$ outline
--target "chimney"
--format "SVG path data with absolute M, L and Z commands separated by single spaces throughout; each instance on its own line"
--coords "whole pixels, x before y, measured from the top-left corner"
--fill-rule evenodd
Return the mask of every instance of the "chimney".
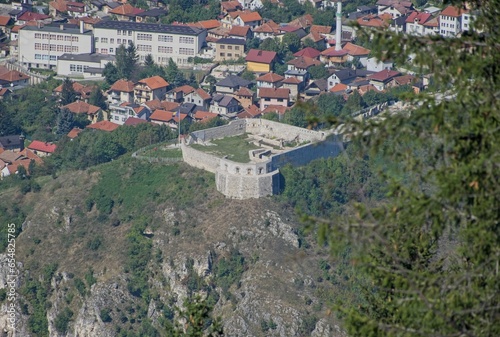
M 83 34 L 84 30 L 84 24 L 83 20 L 80 20 L 79 25 L 80 23 L 80 33 Z
M 64 30 L 64 25 L 62 24 L 60 24 L 60 29 L 61 31 Z
M 342 4 L 341 0 L 338 0 L 337 3 L 336 23 L 336 41 L 335 50 L 338 51 L 342 49 L 341 41 L 342 29 Z

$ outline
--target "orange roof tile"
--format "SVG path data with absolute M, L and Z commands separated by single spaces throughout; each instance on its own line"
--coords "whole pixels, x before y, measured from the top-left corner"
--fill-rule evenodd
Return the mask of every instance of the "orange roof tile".
M 206 91 L 201 88 L 199 88 L 195 90 L 198 95 L 204 100 L 211 99 L 211 95 L 206 92 Z
M 439 14 L 442 16 L 447 16 L 458 17 L 462 15 L 464 13 L 468 13 L 469 11 L 465 9 L 460 8 L 453 6 L 448 6 Z
M 254 118 L 259 117 L 262 113 L 257 106 L 253 105 L 250 106 L 250 107 L 243 109 L 245 110 L 237 115 L 238 118 Z
M 228 31 L 228 35 L 244 37 L 246 37 L 249 31 L 250 31 L 250 27 L 246 26 L 233 26 L 229 32 Z
M 134 15 L 144 12 L 144 10 L 137 8 L 134 7 L 130 4 L 126 3 L 126 4 L 120 6 L 113 9 L 114 10 L 109 11 L 109 13 L 119 15 L 123 15 L 127 16 Z
M 67 138 L 68 137 L 72 139 L 76 138 L 77 137 L 79 133 L 83 131 L 82 129 L 78 128 L 74 127 L 76 128 L 74 128 L 67 134 Z
M 239 14 L 239 16 L 243 22 L 247 23 L 248 22 L 257 21 L 261 21 L 262 19 L 262 18 L 258 12 L 243 12 Z
M 259 97 L 264 98 L 276 98 L 287 99 L 289 98 L 290 90 L 287 88 L 276 88 L 278 89 L 272 88 L 260 88 L 259 91 Z
M 284 77 L 278 74 L 271 72 L 261 76 L 256 79 L 258 81 L 266 82 L 270 83 L 274 83 L 282 81 L 284 78 Z
M 263 114 L 270 113 L 274 112 L 280 115 L 286 114 L 284 113 L 289 110 L 289 108 L 284 106 L 282 106 L 270 105 L 262 111 Z
M 9 23 L 11 18 L 8 16 L 0 16 L 0 26 L 5 26 Z
M 9 82 L 13 82 L 21 80 L 26 80 L 30 79 L 30 77 L 16 70 L 12 70 L 4 74 L 0 75 L 0 79 Z
M 330 34 L 332 31 L 332 27 L 330 26 L 312 25 L 310 28 L 310 32 L 313 32 L 321 34 Z
M 194 119 L 198 121 L 207 121 L 214 118 L 218 116 L 218 114 L 205 111 L 196 111 L 194 115 Z
M 197 27 L 203 28 L 208 30 L 211 29 L 216 28 L 221 26 L 221 24 L 218 20 L 212 19 L 214 20 L 206 20 L 200 21 L 196 23 Z
M 97 113 L 101 109 L 100 107 L 89 104 L 83 101 L 78 101 L 71 103 L 64 106 L 61 108 L 66 108 L 73 113 L 78 114 L 84 114 L 93 115 Z
M 354 44 L 350 42 L 348 42 L 342 49 L 347 51 L 349 55 L 354 56 L 360 56 L 367 55 L 371 52 L 370 50 Z
M 155 121 L 168 122 L 171 120 L 172 120 L 174 112 L 158 109 L 153 112 L 154 113 L 150 116 L 150 120 Z
M 235 93 L 236 96 L 248 97 L 252 97 L 254 93 L 254 92 L 249 89 L 245 87 L 240 87 L 240 89 L 236 92 Z
M 51 143 L 44 142 L 36 140 L 33 140 L 28 147 L 28 149 L 32 150 L 37 151 L 48 153 L 52 153 L 56 150 L 57 146 L 55 144 Z
M 113 131 L 117 128 L 119 127 L 119 125 L 111 122 L 109 121 L 101 121 L 93 124 L 87 125 L 86 128 L 88 128 L 100 130 L 108 132 L 112 132 Z
M 345 91 L 348 87 L 348 86 L 342 83 L 339 83 L 337 84 L 330 89 L 331 92 L 338 92 Z
M 19 152 L 19 153 L 26 157 L 28 159 L 33 160 L 37 163 L 41 163 L 43 162 L 42 158 L 41 158 L 37 155 L 31 150 L 27 148 L 26 148 Z
M 140 80 L 139 83 L 145 84 L 150 88 L 154 90 L 155 89 L 166 87 L 170 84 L 169 83 L 159 76 L 153 76 L 148 78 Z
M 186 95 L 194 91 L 195 90 L 192 86 L 188 85 L 185 85 L 178 87 L 172 90 L 175 92 L 183 92 L 184 95 Z
M 134 90 L 134 84 L 132 81 L 128 81 L 124 79 L 120 79 L 114 83 L 108 91 L 112 91 L 129 92 L 133 92 Z

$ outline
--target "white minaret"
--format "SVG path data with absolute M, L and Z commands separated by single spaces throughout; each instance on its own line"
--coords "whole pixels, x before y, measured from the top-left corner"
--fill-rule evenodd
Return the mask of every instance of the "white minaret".
M 342 4 L 341 0 L 340 0 L 338 1 L 337 2 L 336 23 L 336 41 L 335 50 L 338 51 L 342 49 L 341 41 L 342 29 Z

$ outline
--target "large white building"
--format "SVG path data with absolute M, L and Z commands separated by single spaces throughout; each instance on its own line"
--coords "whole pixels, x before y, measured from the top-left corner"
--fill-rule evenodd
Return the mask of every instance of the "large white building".
M 83 29 L 83 23 L 80 26 L 67 24 L 54 24 L 44 25 L 40 24 L 39 26 L 25 26 L 19 31 L 18 44 L 19 55 L 18 57 L 19 63 L 26 67 L 43 68 L 56 68 L 58 57 L 66 53 L 78 54 L 85 53 L 93 53 L 93 38 L 92 31 Z
M 440 25 L 439 30 L 440 34 L 444 37 L 454 37 L 461 33 L 462 29 L 462 14 L 468 14 L 468 11 L 457 7 L 452 6 L 448 6 L 440 13 L 439 18 L 439 23 Z M 466 18 L 469 19 L 469 17 Z
M 139 61 L 143 62 L 148 53 L 152 55 L 155 62 L 159 64 L 166 65 L 171 57 L 179 66 L 189 63 L 187 59 L 198 55 L 206 44 L 207 31 L 204 29 L 181 25 L 171 25 L 117 21 L 103 21 L 94 25 L 94 31 L 95 53 L 115 55 L 117 48 L 122 44 L 127 45 L 132 42 L 135 44 L 139 57 Z

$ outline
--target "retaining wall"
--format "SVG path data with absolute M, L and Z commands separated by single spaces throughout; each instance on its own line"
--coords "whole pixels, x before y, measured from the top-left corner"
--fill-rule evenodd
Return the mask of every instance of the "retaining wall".
M 181 147 L 183 156 L 183 161 L 192 166 L 208 171 L 212 173 L 216 173 L 217 169 L 219 166 L 220 158 L 194 149 L 190 147 L 183 144 Z
M 273 121 L 262 119 L 246 119 L 246 132 L 257 135 L 261 135 L 267 138 L 274 138 L 283 139 L 286 141 L 309 142 L 314 142 L 324 140 L 326 136 L 325 132 L 320 132 L 298 127 L 293 126 Z
M 240 135 L 245 133 L 245 120 L 237 120 L 225 125 L 221 126 L 203 130 L 196 131 L 191 134 L 191 138 L 196 142 L 204 142 L 209 141 L 213 139 L 218 139 L 226 137 Z

